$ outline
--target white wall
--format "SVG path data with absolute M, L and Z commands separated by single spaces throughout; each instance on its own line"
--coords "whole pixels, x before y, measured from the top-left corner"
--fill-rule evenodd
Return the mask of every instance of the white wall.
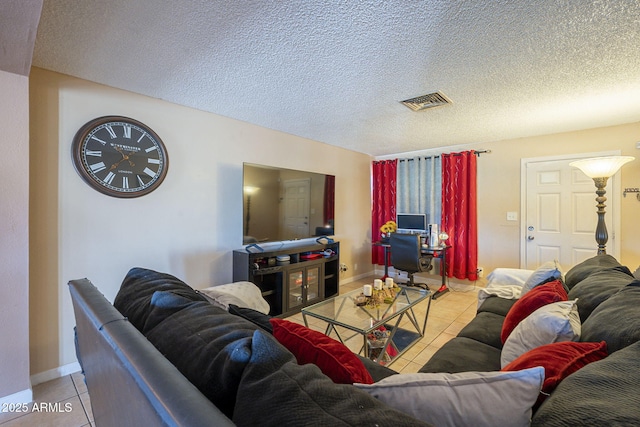
M 113 299 L 125 274 L 131 267 L 140 266 L 174 274 L 197 289 L 232 281 L 232 250 L 242 246 L 242 162 L 250 162 L 334 174 L 336 178 L 337 239 L 341 241 L 341 263 L 370 265 L 370 225 L 369 156 L 200 111 L 35 68 L 31 72 L 32 126 L 32 220 L 32 268 L 31 323 L 32 373 L 39 373 L 75 362 L 72 331 L 74 320 L 66 283 L 71 279 L 88 277 L 109 299 Z M 141 121 L 156 131 L 166 145 L 170 162 L 167 177 L 157 191 L 137 199 L 117 199 L 98 193 L 82 181 L 73 167 L 70 150 L 74 133 L 90 119 L 111 114 L 128 116 Z M 343 280 L 355 273 L 352 268 Z
M 0 353 L 0 401 L 24 402 L 29 400 L 31 396 L 29 378 L 28 300 L 29 296 L 28 220 L 29 216 L 29 128 L 28 79 L 26 77 L 0 71 L 0 92 L 4 101 L 0 104 L 0 147 L 1 151 L 0 160 L 0 340 L 2 346 Z

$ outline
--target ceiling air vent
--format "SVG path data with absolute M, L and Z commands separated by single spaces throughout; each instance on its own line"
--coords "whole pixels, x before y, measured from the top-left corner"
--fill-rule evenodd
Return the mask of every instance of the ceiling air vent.
M 451 104 L 451 101 L 447 98 L 440 92 L 436 92 L 434 93 L 428 94 L 413 98 L 402 101 L 400 102 L 409 108 L 414 111 L 419 111 L 424 110 L 430 108 Z

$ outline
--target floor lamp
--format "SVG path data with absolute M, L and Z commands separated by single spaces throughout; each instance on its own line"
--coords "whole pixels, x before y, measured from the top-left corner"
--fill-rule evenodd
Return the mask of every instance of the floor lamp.
M 251 196 L 256 193 L 259 189 L 258 187 L 250 186 L 244 186 L 243 191 L 247 196 L 246 206 L 245 212 L 246 216 L 245 219 L 244 236 L 248 236 L 250 223 L 250 212 L 251 200 Z
M 625 163 L 632 161 L 635 157 L 627 156 L 612 156 L 606 157 L 589 158 L 572 162 L 568 165 L 578 168 L 587 176 L 593 179 L 597 189 L 596 194 L 598 220 L 595 235 L 596 242 L 598 243 L 598 255 L 602 254 L 606 254 L 606 244 L 608 239 L 608 235 L 604 219 L 606 198 L 604 195 L 606 192 L 605 188 L 609 177 L 613 176 Z

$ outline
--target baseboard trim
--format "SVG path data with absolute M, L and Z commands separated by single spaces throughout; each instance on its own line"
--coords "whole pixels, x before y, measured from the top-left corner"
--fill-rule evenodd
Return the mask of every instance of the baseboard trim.
M 351 283 L 358 280 L 371 276 L 375 274 L 374 271 L 369 271 L 356 276 L 352 276 L 348 278 L 342 279 L 341 279 L 340 283 L 341 285 Z
M 0 398 L 0 409 L 7 404 L 15 404 L 30 403 L 33 399 L 32 389 L 31 388 Z
M 32 375 L 30 378 L 32 386 L 33 386 L 55 379 L 77 372 L 82 371 L 78 362 L 74 362 L 69 364 L 61 366 L 60 367 Z

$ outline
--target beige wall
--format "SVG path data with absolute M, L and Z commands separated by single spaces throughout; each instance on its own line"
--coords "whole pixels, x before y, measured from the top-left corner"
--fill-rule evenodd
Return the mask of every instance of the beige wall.
M 521 211 L 521 164 L 523 159 L 537 159 L 547 157 L 581 155 L 606 152 L 618 152 L 622 155 L 634 156 L 636 160 L 625 165 L 618 174 L 621 178 L 617 196 L 620 202 L 620 228 L 617 232 L 620 248 L 619 260 L 633 270 L 640 265 L 640 228 L 636 220 L 640 215 L 640 202 L 633 195 L 622 198 L 622 189 L 630 187 L 640 187 L 640 150 L 635 147 L 640 138 L 640 122 L 623 125 L 486 143 L 441 148 L 437 150 L 382 156 L 377 159 L 384 159 L 469 150 L 491 150 L 491 153 L 482 154 L 478 160 L 477 176 L 478 180 L 478 265 L 484 268 L 485 276 L 479 283 L 486 282 L 486 274 L 498 267 L 520 268 L 520 221 L 524 215 Z M 518 221 L 506 221 L 506 212 L 518 212 Z M 596 218 L 595 186 L 594 186 L 593 214 Z M 609 254 L 612 248 L 608 243 Z M 612 206 L 606 208 L 611 212 Z M 596 245 L 594 236 L 594 250 Z
M 28 78 L 26 77 L 0 71 L 0 91 L 4 100 L 0 105 L 0 145 L 1 149 L 0 162 L 0 340 L 2 346 L 0 353 L 0 402 L 6 397 L 13 402 L 28 401 L 31 396 L 29 378 L 29 340 L 28 333 L 29 261 L 28 257 L 29 177 L 29 135 L 28 131 L 29 115 L 28 92 Z
M 31 103 L 31 251 L 31 285 L 30 318 L 31 371 L 35 374 L 51 371 L 75 362 L 72 329 L 75 323 L 66 283 L 71 279 L 87 277 L 112 301 L 126 272 L 136 265 L 174 274 L 197 288 L 230 282 L 232 278 L 232 250 L 242 247 L 242 162 L 251 162 L 336 175 L 336 237 L 341 243 L 341 262 L 360 265 L 362 271 L 370 262 L 369 227 L 370 221 L 369 156 L 338 148 L 219 116 L 35 68 L 30 77 Z M 159 189 L 140 199 L 118 199 L 100 194 L 84 183 L 75 171 L 71 161 L 70 148 L 74 133 L 90 119 L 109 114 L 125 115 L 140 120 L 158 133 L 167 147 L 170 163 L 167 177 Z M 351 268 L 341 279 L 346 280 L 358 272 Z
M 640 216 L 640 203 L 634 195 L 622 198 L 622 189 L 629 187 L 640 187 L 640 150 L 635 148 L 636 142 L 640 140 L 640 123 L 624 125 L 489 143 L 464 148 L 491 149 L 492 153 L 481 155 L 478 162 L 479 264 L 488 272 L 497 267 L 520 267 L 520 222 L 506 221 L 506 212 L 517 211 L 519 220 L 523 216 L 520 210 L 520 175 L 521 159 L 618 150 L 624 155 L 633 156 L 637 159 L 621 168 L 621 188 L 618 188 L 621 212 L 621 228 L 618 235 L 620 243 L 620 261 L 634 270 L 640 263 L 640 227 L 637 220 Z M 593 215 L 596 216 L 595 187 L 594 187 Z

